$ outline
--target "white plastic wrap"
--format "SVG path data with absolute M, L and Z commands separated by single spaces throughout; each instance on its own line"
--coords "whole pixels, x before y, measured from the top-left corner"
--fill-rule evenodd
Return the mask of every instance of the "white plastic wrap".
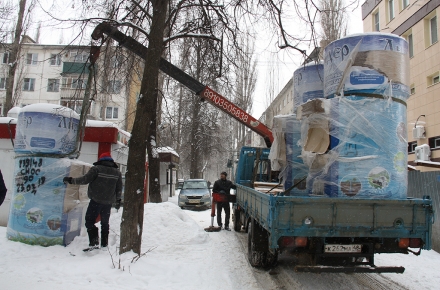
M 295 114 L 291 115 L 278 116 L 274 117 L 274 125 L 275 129 L 274 136 L 276 136 L 269 155 L 272 163 L 272 169 L 275 170 L 280 170 L 280 176 L 285 190 L 291 189 L 287 194 L 290 195 L 297 195 L 299 196 L 308 195 L 308 191 L 306 187 L 306 182 L 308 167 L 303 162 L 301 158 L 302 143 L 301 142 L 301 123 L 297 118 Z M 279 169 L 274 169 L 273 164 L 277 164 Z M 294 188 L 290 188 L 294 185 L 296 185 Z
M 293 102 L 295 110 L 301 105 L 309 100 L 324 97 L 324 67 L 323 62 L 317 63 L 313 62 L 300 67 L 294 71 Z
M 409 61 L 408 44 L 405 39 L 394 34 L 374 33 L 369 33 L 352 35 L 342 38 L 331 43 L 324 49 L 324 97 L 331 98 L 336 95 L 347 94 L 375 94 L 397 98 L 405 101 L 409 96 Z
M 81 226 L 83 222 L 83 207 L 88 204 L 87 191 L 87 185 L 67 185 L 63 183 L 63 178 L 67 176 L 78 177 L 86 173 L 92 165 L 86 163 L 66 158 L 54 158 L 32 157 L 17 157 L 14 173 L 15 181 L 11 201 L 7 231 L 8 239 L 34 245 L 48 246 L 57 244 L 66 245 L 70 243 L 74 237 L 80 235 Z
M 400 102 L 391 101 L 373 97 L 355 96 L 348 96 L 322 101 L 328 104 L 328 111 L 303 116 L 302 135 L 303 142 L 307 142 L 307 133 L 311 127 L 318 127 L 328 135 L 321 139 L 329 138 L 329 146 L 326 152 L 303 151 L 302 155 L 304 162 L 309 166 L 309 173 L 307 186 L 312 193 L 336 197 L 389 198 L 405 198 L 407 193 L 407 149 L 406 106 Z
M 79 115 L 72 110 L 68 108 L 57 105 L 49 104 L 32 104 L 21 109 L 19 113 L 16 129 L 16 134 L 14 142 L 14 151 L 21 154 L 35 154 L 39 153 L 48 154 L 58 154 L 62 155 L 71 153 L 75 149 L 78 125 L 79 123 Z

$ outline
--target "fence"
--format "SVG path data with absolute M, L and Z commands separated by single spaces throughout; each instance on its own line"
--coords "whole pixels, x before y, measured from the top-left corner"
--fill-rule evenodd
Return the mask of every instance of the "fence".
M 408 171 L 408 196 L 411 197 L 421 198 L 424 196 L 430 196 L 433 203 L 435 223 L 433 224 L 432 233 L 432 247 L 435 251 L 440 252 L 440 171 L 423 172 L 417 171 Z

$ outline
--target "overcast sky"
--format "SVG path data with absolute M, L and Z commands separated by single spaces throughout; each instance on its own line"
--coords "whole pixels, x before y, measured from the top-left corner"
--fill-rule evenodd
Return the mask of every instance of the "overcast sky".
M 258 119 L 267 107 L 269 95 L 271 91 L 274 98 L 278 94 L 292 77 L 294 72 L 300 65 L 304 59 L 299 53 L 292 49 L 278 50 L 276 43 L 277 40 L 275 35 L 263 29 L 257 28 L 257 39 L 255 48 L 258 60 L 257 70 L 258 72 L 258 79 L 254 99 L 253 110 L 252 115 Z M 72 36 L 79 34 L 72 29 L 66 29 L 67 25 L 59 26 L 51 26 L 52 21 L 47 21 L 48 17 L 42 10 L 39 3 L 34 9 L 36 13 L 33 17 L 34 23 L 42 22 L 42 27 L 40 35 L 40 43 L 45 44 L 66 44 L 72 41 Z M 56 17 L 66 19 L 73 16 L 79 7 L 81 1 L 69 0 L 60 1 L 48 0 L 40 0 L 46 10 L 57 11 L 52 13 Z M 363 31 L 361 15 L 361 1 L 355 10 L 349 12 L 349 17 L 348 34 L 360 33 Z M 295 13 L 292 13 L 292 22 L 290 25 L 299 29 L 304 29 L 301 23 L 295 19 Z M 36 33 L 36 24 L 34 24 L 32 28 L 27 32 L 29 36 L 35 37 Z M 309 45 L 305 44 L 301 49 L 305 49 L 309 53 L 314 49 L 313 45 Z M 226 99 L 233 97 L 225 95 Z

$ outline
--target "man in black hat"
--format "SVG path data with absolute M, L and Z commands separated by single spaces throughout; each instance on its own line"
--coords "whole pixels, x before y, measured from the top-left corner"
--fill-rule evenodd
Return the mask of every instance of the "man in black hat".
M 227 177 L 227 173 L 225 172 L 221 172 L 219 180 L 215 181 L 212 192 L 217 193 L 223 194 L 227 195 L 230 195 L 230 189 L 236 189 L 236 185 L 235 185 L 230 181 L 226 179 Z M 230 207 L 229 202 L 218 202 L 217 205 L 217 223 L 219 227 L 222 227 L 222 223 L 221 214 L 222 208 L 224 209 L 225 213 L 225 225 L 224 229 L 230 231 L 229 225 L 230 215 Z

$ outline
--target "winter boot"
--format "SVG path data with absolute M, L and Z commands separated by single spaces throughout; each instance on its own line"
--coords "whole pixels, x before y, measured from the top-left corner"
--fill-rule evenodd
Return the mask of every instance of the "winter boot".
M 94 227 L 95 228 L 87 229 L 87 230 L 89 238 L 89 247 L 91 248 L 95 248 L 99 247 L 99 241 L 98 228 Z
M 106 248 L 108 245 L 108 239 L 109 234 L 108 230 L 107 232 L 102 232 L 101 230 L 101 248 Z

